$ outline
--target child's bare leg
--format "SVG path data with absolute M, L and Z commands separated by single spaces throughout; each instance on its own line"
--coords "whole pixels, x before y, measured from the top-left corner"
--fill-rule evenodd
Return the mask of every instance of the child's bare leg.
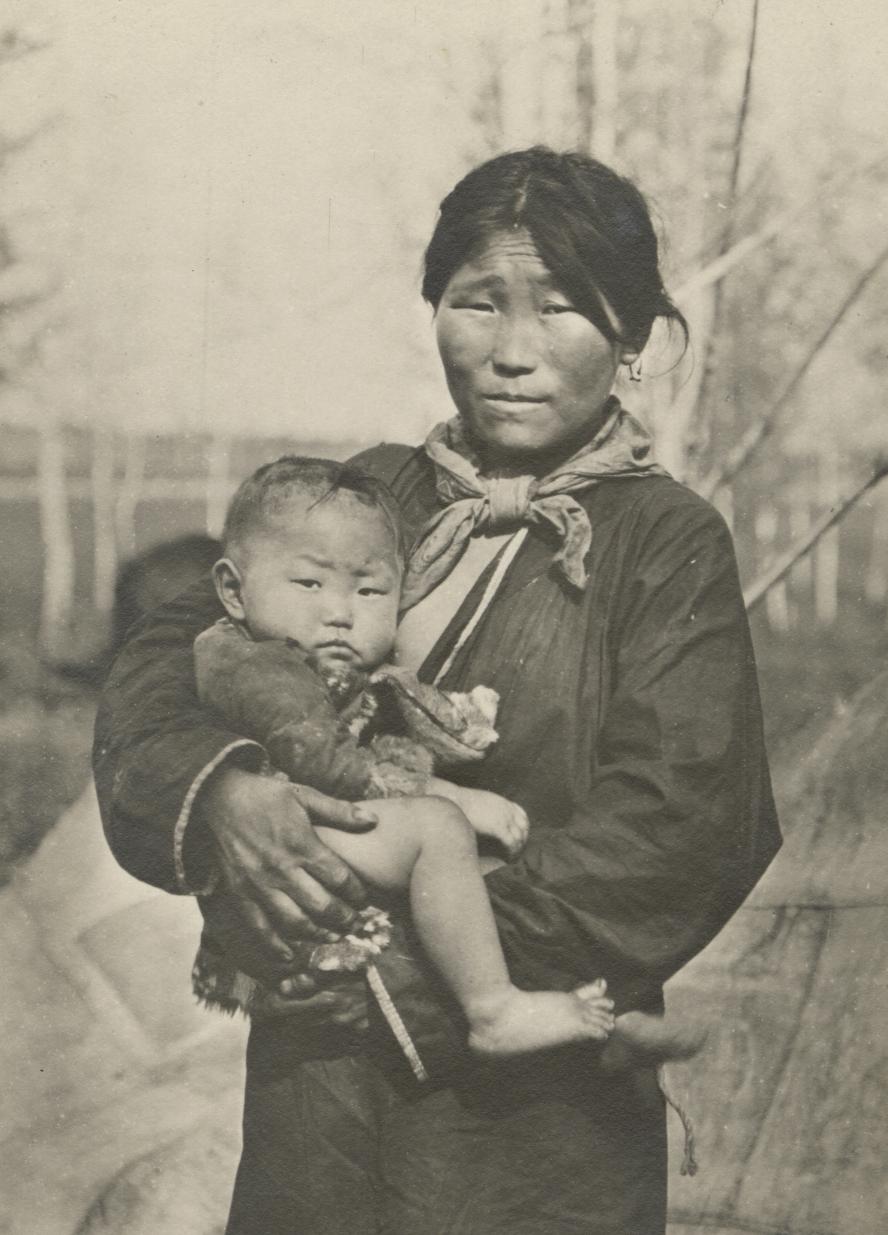
M 368 881 L 386 890 L 409 890 L 413 922 L 425 950 L 454 993 L 469 1021 L 470 1045 L 478 1052 L 497 1055 L 518 1054 L 581 1039 L 605 1040 L 613 1025 L 612 1004 L 598 983 L 572 992 L 523 992 L 511 984 L 477 855 L 476 836 L 459 808 L 439 798 L 374 800 L 378 823 L 372 831 L 359 834 L 324 829 L 324 841 Z

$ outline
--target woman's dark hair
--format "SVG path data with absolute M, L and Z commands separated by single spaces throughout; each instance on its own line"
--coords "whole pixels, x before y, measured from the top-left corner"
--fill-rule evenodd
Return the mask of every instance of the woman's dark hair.
M 688 328 L 684 317 L 664 289 L 659 269 L 657 240 L 646 201 L 634 184 L 590 156 L 539 146 L 498 156 L 471 170 L 443 200 L 438 221 L 426 254 L 422 294 L 436 310 L 448 283 L 459 267 L 483 250 L 498 232 L 526 228 L 541 258 L 566 296 L 608 339 L 641 350 L 657 316 L 678 324 L 688 345 Z M 623 327 L 618 335 L 601 305 L 601 296 L 607 300 Z

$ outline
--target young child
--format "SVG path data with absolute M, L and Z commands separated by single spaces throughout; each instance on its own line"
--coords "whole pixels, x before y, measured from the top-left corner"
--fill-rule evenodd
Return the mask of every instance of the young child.
M 286 457 L 260 469 L 241 486 L 229 508 L 223 540 L 224 555 L 214 566 L 216 589 L 229 617 L 196 640 L 196 674 L 200 696 L 223 714 L 232 727 L 265 745 L 272 763 L 294 780 L 348 799 L 397 792 L 428 797 L 378 802 L 376 826 L 363 834 L 324 828 L 324 840 L 370 885 L 385 894 L 407 893 L 413 923 L 425 950 L 459 1002 L 468 1022 L 470 1048 L 483 1055 L 513 1055 L 577 1040 L 614 1038 L 603 1051 L 624 1060 L 627 1048 L 651 1059 L 687 1053 L 661 1019 L 632 1013 L 615 1021 L 603 981 L 593 981 L 570 992 L 519 990 L 510 980 L 483 878 L 475 833 L 496 837 L 512 855 L 526 840 L 527 820 L 521 808 L 494 794 L 455 786 L 431 776 L 431 760 L 417 744 L 379 737 L 367 743 L 354 736 L 367 721 L 367 677 L 388 659 L 395 640 L 404 558 L 403 540 L 396 503 L 382 484 L 359 470 L 324 460 Z M 468 757 L 478 757 L 492 734 L 475 742 L 465 733 Z

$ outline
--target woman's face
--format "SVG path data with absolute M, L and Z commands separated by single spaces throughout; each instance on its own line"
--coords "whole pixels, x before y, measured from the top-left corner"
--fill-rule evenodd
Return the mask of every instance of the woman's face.
M 447 286 L 436 313 L 437 340 L 451 396 L 486 464 L 494 466 L 567 457 L 596 432 L 620 362 L 620 345 L 608 340 L 589 319 L 576 310 L 556 284 L 526 231 L 497 234 L 481 255 L 459 267 Z

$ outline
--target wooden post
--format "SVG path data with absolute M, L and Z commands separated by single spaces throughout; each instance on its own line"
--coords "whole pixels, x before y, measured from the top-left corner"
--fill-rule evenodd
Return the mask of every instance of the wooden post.
M 834 526 L 822 536 L 814 551 L 814 571 L 815 613 L 819 625 L 830 627 L 835 623 L 838 611 L 839 535 L 838 527 Z M 828 452 L 818 460 L 818 487 L 821 506 L 830 509 L 834 508 L 838 495 L 838 480 L 834 455 Z

